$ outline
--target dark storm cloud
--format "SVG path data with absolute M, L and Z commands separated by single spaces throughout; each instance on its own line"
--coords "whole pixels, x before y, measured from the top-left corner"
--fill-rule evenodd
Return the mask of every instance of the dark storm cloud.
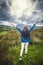
M 0 0 L 0 20 L 9 20 L 10 18 L 9 6 L 11 6 L 11 0 Z
M 0 20 L 8 21 L 9 19 L 12 23 L 12 21 L 16 22 L 15 19 L 17 19 L 17 17 L 15 16 L 11 17 L 9 7 L 12 6 L 12 0 L 0 0 Z M 19 18 L 18 18 L 17 23 L 20 19 L 23 23 L 23 21 L 29 22 L 30 20 L 30 23 L 34 21 L 35 20 L 36 21 L 38 19 L 42 19 L 43 17 L 43 16 L 39 15 L 41 16 L 37 15 L 38 13 L 35 11 L 34 10 L 31 17 L 26 16 L 25 14 L 23 15 Z M 43 0 L 31 0 L 33 4 L 37 1 L 37 3 L 35 9 L 35 10 L 39 11 L 40 10 L 42 14 L 43 12 Z M 27 8 L 26 10 L 28 10 Z M 43 23 L 43 20 L 42 21 Z
M 30 0 L 34 3 L 36 0 Z
M 41 20 L 42 24 L 43 22 L 43 0 L 33 0 L 31 1 L 34 3 L 37 1 L 37 6 L 36 4 L 35 10 L 39 11 L 38 12 L 38 13 L 34 12 L 32 13 L 37 16 L 39 17 L 36 19 L 37 21 L 37 19 Z M 39 15 L 36 15 L 39 13 L 40 15 L 40 18 Z M 40 13 L 40 12 L 41 12 L 42 13 Z M 42 15 L 41 16 L 41 14 L 42 14 Z
M 37 1 L 36 9 L 39 10 L 41 10 L 43 13 L 43 0 L 31 0 L 33 4 L 34 3 Z
M 36 7 L 37 9 L 43 11 L 43 0 L 42 0 L 39 2 L 38 3 Z
M 33 2 L 38 1 L 39 2 L 43 2 L 43 0 L 30 0 Z

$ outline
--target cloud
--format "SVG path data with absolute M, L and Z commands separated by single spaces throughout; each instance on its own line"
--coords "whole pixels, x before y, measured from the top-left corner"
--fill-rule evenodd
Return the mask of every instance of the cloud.
M 18 25 L 18 23 L 22 23 L 23 22 L 25 24 L 24 22 L 28 22 L 28 24 L 31 23 L 38 21 L 39 21 L 43 20 L 43 0 L 0 0 L 0 20 L 4 20 L 3 23 L 5 21 L 17 23 Z
M 37 1 L 36 9 L 39 10 L 43 11 L 43 0 L 30 0 L 34 3 Z
M 37 9 L 43 11 L 43 0 L 40 0 L 37 5 Z
M 4 2 L 4 9 L 8 10 L 9 10 L 8 13 L 9 11 L 11 16 L 21 17 L 23 13 L 24 14 L 31 16 L 32 13 L 35 7 L 37 2 L 36 1 L 33 5 L 31 1 L 32 0 L 4 0 L 5 4 Z M 5 5 L 6 3 L 6 7 Z M 6 8 L 7 8 L 8 9 L 6 9 Z
M 8 21 L 0 21 L 0 25 L 12 26 L 11 25 Z
M 0 20 L 9 20 L 10 18 L 9 6 L 10 4 L 8 0 L 0 0 Z
M 24 22 L 28 22 L 28 25 L 30 23 L 34 23 L 38 21 L 39 21 L 39 22 L 43 20 L 43 15 L 41 11 L 40 11 L 34 10 L 36 11 L 33 11 L 32 15 L 29 17 L 25 15 L 24 15 L 18 19 L 21 20 L 22 22 L 26 21 Z

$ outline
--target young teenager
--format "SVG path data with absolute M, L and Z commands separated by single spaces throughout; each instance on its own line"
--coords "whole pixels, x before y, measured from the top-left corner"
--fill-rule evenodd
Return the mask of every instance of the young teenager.
M 19 29 L 17 24 L 14 24 L 15 28 L 20 32 L 21 36 L 21 45 L 20 56 L 19 60 L 22 60 L 22 56 L 24 48 L 25 48 L 25 55 L 27 55 L 27 53 L 28 45 L 31 40 L 30 36 L 30 32 L 34 29 L 35 25 L 39 22 L 35 22 L 37 23 L 33 24 L 33 26 L 29 29 L 25 26 L 22 31 L 20 28 Z

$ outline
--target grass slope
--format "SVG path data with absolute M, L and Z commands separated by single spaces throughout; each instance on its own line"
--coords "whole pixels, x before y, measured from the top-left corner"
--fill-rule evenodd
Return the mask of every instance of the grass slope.
M 36 45 L 31 45 L 33 46 L 29 45 L 28 50 L 27 56 L 25 57 L 24 53 L 22 59 L 22 60 L 23 61 L 19 62 L 19 57 L 20 53 L 19 55 L 21 46 L 20 44 L 18 45 L 11 48 L 10 48 L 9 52 L 10 50 L 10 54 L 11 54 L 14 61 L 14 65 L 43 65 L 43 45 L 38 45 L 40 44 Z
M 8 58 L 7 59 L 9 59 L 9 56 L 11 57 L 11 59 L 13 61 L 13 65 L 43 65 L 43 39 L 42 38 L 43 38 L 43 36 L 37 36 L 38 34 L 40 35 L 40 34 L 43 35 L 43 31 L 40 31 L 40 33 L 37 31 L 38 32 L 37 35 L 36 35 L 36 31 L 34 32 L 34 34 L 31 35 L 36 35 L 36 37 L 38 37 L 41 38 L 42 42 L 40 42 L 41 44 L 36 44 L 31 46 L 30 44 L 28 48 L 28 52 L 26 58 L 25 55 L 23 54 L 22 60 L 23 59 L 22 62 L 19 62 L 20 48 L 21 48 L 21 44 L 18 44 L 14 46 L 14 45 L 10 47 L 9 48 L 8 56 L 7 56 Z M 4 45 L 3 45 L 5 43 L 5 44 L 9 44 L 9 43 L 12 45 L 15 42 L 15 44 L 17 43 L 20 43 L 16 41 L 19 41 L 20 40 L 20 38 L 18 38 L 20 35 L 19 35 L 19 32 L 17 32 L 17 30 L 10 31 L 10 30 L 9 31 L 3 31 L 3 32 L 0 32 L 0 45 L 2 43 L 1 49 L 4 49 L 2 47 L 4 47 Z M 8 64 L 3 64 L 3 65 L 8 65 Z M 5 55 L 4 56 L 5 58 L 4 59 L 6 59 Z M 0 57 L 3 55 L 0 55 Z M 7 63 L 10 63 L 7 61 Z M 12 64 L 9 64 L 9 65 L 12 65 Z M 33 36 L 32 38 L 35 37 Z M 38 41 L 36 40 L 36 41 Z M 39 30 L 39 29 L 38 29 Z M 39 42 L 38 42 L 39 43 Z M 5 46 L 6 47 L 6 46 Z M 11 61 L 10 61 L 11 62 Z M 1 65 L 1 64 L 0 65 Z

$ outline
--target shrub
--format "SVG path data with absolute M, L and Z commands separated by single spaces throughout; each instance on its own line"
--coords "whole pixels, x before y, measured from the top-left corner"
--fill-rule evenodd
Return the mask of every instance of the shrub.
M 9 47 L 10 47 L 9 43 L 6 43 L 8 42 L 4 40 L 0 40 L 0 65 L 13 65 L 13 59 L 10 53 L 9 52 Z

